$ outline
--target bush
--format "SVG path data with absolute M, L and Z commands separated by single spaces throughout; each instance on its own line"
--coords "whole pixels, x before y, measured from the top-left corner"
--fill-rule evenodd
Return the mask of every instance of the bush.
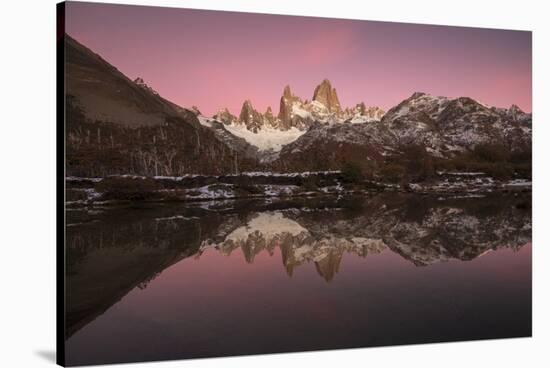
M 156 191 L 159 187 L 155 180 L 151 178 L 112 177 L 108 177 L 97 183 L 95 187 L 98 192 L 102 193 L 102 199 L 107 200 L 143 200 L 155 198 L 157 195 Z
M 454 167 L 458 171 L 476 171 L 485 172 L 487 166 L 487 162 L 481 162 L 473 160 L 469 154 L 462 154 L 450 160 L 450 166 Z
M 235 192 L 240 195 L 243 196 L 251 194 L 262 194 L 264 193 L 263 189 L 257 186 L 249 184 L 235 184 L 233 188 L 234 188 Z
M 401 165 L 397 164 L 390 163 L 383 166 L 380 170 L 380 174 L 382 178 L 393 183 L 397 183 L 401 181 L 401 180 L 404 176 L 406 172 L 405 167 Z
M 514 168 L 510 164 L 504 163 L 498 163 L 490 165 L 489 165 L 485 171 L 486 173 L 495 179 L 500 180 L 507 180 L 513 177 L 514 172 Z
M 489 162 L 502 162 L 509 161 L 510 157 L 510 153 L 509 149 L 502 145 L 498 144 L 481 144 L 474 147 L 473 153 L 474 159 Z
M 510 161 L 516 163 L 531 163 L 532 161 L 532 152 L 530 147 L 521 147 L 519 150 L 515 151 L 510 154 Z
M 364 177 L 361 166 L 357 163 L 353 162 L 346 162 L 343 166 L 341 172 L 343 181 L 346 183 L 351 183 L 356 184 L 361 183 L 364 179 Z
M 532 166 L 531 162 L 526 162 L 528 163 L 518 163 L 513 165 L 515 173 L 516 173 L 518 177 L 525 178 L 531 178 L 532 176 Z
M 66 191 L 66 201 L 75 201 L 86 200 L 88 199 L 88 195 L 86 191 L 81 190 L 77 190 L 69 188 L 67 188 Z
M 249 176 L 241 175 L 237 178 L 233 188 L 239 195 L 244 196 L 251 194 L 262 194 L 264 193 L 263 189 L 253 184 Z
M 409 145 L 401 149 L 403 153 L 403 164 L 405 165 L 407 177 L 414 181 L 424 181 L 432 177 L 435 172 L 433 157 L 427 152 L 425 147 L 420 145 Z
M 438 159 L 434 164 L 434 169 L 438 171 L 454 171 L 457 169 L 456 164 L 454 159 Z
M 301 185 L 304 190 L 305 191 L 309 192 L 313 191 L 317 191 L 319 187 L 316 176 L 309 176 L 305 177 L 302 181 Z

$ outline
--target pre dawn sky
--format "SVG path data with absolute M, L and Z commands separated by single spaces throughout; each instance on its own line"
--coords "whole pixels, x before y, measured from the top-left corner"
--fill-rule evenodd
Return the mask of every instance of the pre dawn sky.
M 342 106 L 352 106 L 361 101 L 388 109 L 417 91 L 452 97 L 468 96 L 490 105 L 505 107 L 516 104 L 526 111 L 531 112 L 531 32 L 496 30 L 318 18 L 191 10 L 182 9 L 69 2 L 66 6 L 66 32 L 103 57 L 131 79 L 141 77 L 164 97 L 183 107 L 195 105 L 207 116 L 224 107 L 237 115 L 244 100 L 249 98 L 256 109 L 262 112 L 270 105 L 277 114 L 284 85 L 290 85 L 293 93 L 305 99 L 311 99 L 315 86 L 325 78 L 329 79 L 337 90 Z

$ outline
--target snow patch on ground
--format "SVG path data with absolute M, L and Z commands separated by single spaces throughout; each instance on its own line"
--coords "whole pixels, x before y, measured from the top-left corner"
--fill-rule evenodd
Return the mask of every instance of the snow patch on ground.
M 299 187 L 294 185 L 272 185 L 271 184 L 263 186 L 264 194 L 267 196 L 274 196 L 291 195 L 296 191 L 298 191 Z
M 187 190 L 187 194 L 189 198 L 196 199 L 206 199 L 229 198 L 234 198 L 233 185 L 222 185 L 208 185 L 200 187 Z
M 165 217 L 155 218 L 156 221 L 165 221 L 182 220 L 197 220 L 200 218 L 198 217 L 186 217 L 181 215 L 177 215 L 175 216 Z
M 438 171 L 437 174 L 440 175 L 444 175 L 463 176 L 478 176 L 487 175 L 483 172 L 452 172 Z
M 66 176 L 66 181 L 70 182 L 77 181 L 88 181 L 95 182 L 99 182 L 104 179 L 102 178 L 94 178 L 80 177 L 68 176 L 67 178 Z
M 255 172 L 243 172 L 239 174 L 232 174 L 227 176 L 238 176 L 240 175 L 252 177 L 262 176 L 283 177 L 307 177 L 311 175 L 321 175 L 338 174 L 342 171 L 336 170 L 331 171 L 315 171 L 293 172 L 289 173 L 265 172 L 261 171 Z
M 532 186 L 532 181 L 525 179 L 516 179 L 514 180 L 509 181 L 511 182 L 505 183 L 505 186 Z

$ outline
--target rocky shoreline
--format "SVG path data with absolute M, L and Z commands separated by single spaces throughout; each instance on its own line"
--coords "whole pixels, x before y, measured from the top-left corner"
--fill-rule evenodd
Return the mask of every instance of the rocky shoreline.
M 133 202 L 188 202 L 224 200 L 329 196 L 365 195 L 382 192 L 404 192 L 445 197 L 481 197 L 491 193 L 530 193 L 532 184 L 530 178 L 517 178 L 506 180 L 497 180 L 481 172 L 438 172 L 431 180 L 415 183 L 392 183 L 374 179 L 351 181 L 341 171 L 325 171 L 319 172 L 284 173 L 250 172 L 240 174 L 217 176 L 189 175 L 178 177 L 167 177 L 163 176 L 151 177 L 124 175 L 111 176 L 104 178 L 66 177 L 66 208 L 72 209 L 95 205 L 102 206 Z

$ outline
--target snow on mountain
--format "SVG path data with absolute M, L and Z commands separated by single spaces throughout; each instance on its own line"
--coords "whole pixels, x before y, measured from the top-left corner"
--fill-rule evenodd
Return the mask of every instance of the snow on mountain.
M 462 97 L 451 99 L 417 92 L 387 112 L 381 120 L 395 136 L 395 145 L 400 146 L 415 144 L 423 145 L 436 156 L 446 156 L 457 151 L 463 151 L 476 145 L 491 142 L 501 142 L 509 145 L 530 144 L 531 136 L 531 115 L 512 109 L 497 109 L 486 106 L 468 97 Z
M 279 152 L 283 146 L 292 142 L 305 133 L 305 132 L 293 127 L 288 130 L 280 130 L 269 125 L 257 127 L 254 131 L 248 129 L 246 125 L 242 124 L 235 120 L 228 123 L 224 124 L 215 119 L 200 115 L 196 117 L 203 126 L 210 128 L 224 131 L 231 135 L 242 139 L 254 147 L 259 151 L 264 152 Z
M 348 108 L 343 111 L 343 116 L 345 120 L 355 124 L 365 123 L 377 121 L 381 120 L 385 113 L 383 110 L 378 107 L 366 107 L 364 103 L 357 104 L 353 109 Z
M 201 125 L 213 131 L 217 138 L 233 150 L 241 155 L 241 156 L 250 158 L 257 159 L 259 147 L 253 145 L 242 136 L 230 130 L 230 126 L 224 124 L 215 119 L 206 117 L 202 115 L 197 115 L 196 117 Z M 254 134 L 249 131 L 247 130 L 248 133 Z
M 485 106 L 470 98 L 463 97 L 452 99 L 417 92 L 390 110 L 379 120 L 371 119 L 362 113 L 340 124 L 322 123 L 317 122 L 295 141 L 283 147 L 276 163 L 284 169 L 299 170 L 311 167 L 337 169 L 348 161 L 360 162 L 366 165 L 378 164 L 390 157 L 403 153 L 405 148 L 415 144 L 424 148 L 426 152 L 435 157 L 450 158 L 457 154 L 480 144 L 497 144 L 509 147 L 512 151 L 523 152 L 531 145 L 531 116 L 516 108 L 504 109 L 497 109 Z M 353 124 L 357 119 L 366 123 Z M 376 116 L 376 111 L 371 112 Z
M 285 86 L 280 102 L 280 109 L 276 118 L 269 106 L 264 114 L 255 110 L 251 101 L 247 100 L 243 103 L 239 117 L 232 114 L 226 109 L 221 110 L 213 116 L 213 119 L 223 124 L 230 133 L 245 140 L 260 151 L 269 152 L 279 152 L 283 146 L 293 142 L 306 132 L 310 127 L 317 123 L 333 124 L 346 123 L 360 124 L 378 121 L 383 116 L 384 111 L 377 107 L 366 107 L 364 103 L 357 104 L 354 108 L 341 109 L 336 90 L 326 78 L 316 87 L 311 101 L 304 100 L 293 94 L 289 86 Z
M 224 127 L 225 134 L 240 138 L 256 149 L 260 155 L 261 162 L 272 162 L 282 156 L 286 157 L 285 161 L 324 160 L 346 160 L 340 154 L 327 151 L 343 151 L 357 159 L 362 156 L 369 160 L 378 160 L 411 144 L 424 146 L 427 152 L 437 157 L 449 157 L 479 144 L 499 142 L 512 147 L 525 147 L 531 144 L 531 114 L 526 114 L 513 104 L 508 110 L 484 105 L 468 97 L 450 98 L 417 92 L 386 112 L 377 107 L 368 107 L 362 102 L 353 107 L 341 108 L 335 88 L 325 79 L 315 90 L 312 101 L 304 100 L 293 94 L 289 86 L 285 86 L 280 102 L 280 110 L 276 118 L 269 107 L 264 114 L 255 110 L 250 99 L 244 102 L 239 116 L 232 115 L 227 109 L 221 110 L 211 120 Z M 202 117 L 201 123 L 206 126 L 213 125 Z
M 261 151 L 268 151 L 279 152 L 283 146 L 294 141 L 306 132 L 293 127 L 288 130 L 282 130 L 268 126 L 263 126 L 256 129 L 256 131 L 252 131 L 240 124 L 233 123 L 224 126 L 228 131 L 238 137 L 242 138 L 252 145 L 256 147 Z
M 209 128 L 212 128 L 215 121 L 215 120 L 201 115 L 197 115 L 197 119 L 199 120 L 200 124 Z
M 259 233 L 268 242 L 285 234 L 289 234 L 292 236 L 296 236 L 302 234 L 309 235 L 308 231 L 296 222 L 287 218 L 280 212 L 273 212 L 271 213 L 259 213 L 245 225 L 236 229 L 226 237 L 225 241 L 231 241 L 236 243 L 247 242 L 250 237 L 258 237 Z
M 321 84 L 316 87 L 312 101 L 305 100 L 293 95 L 288 86 L 286 86 L 281 99 L 279 118 L 283 127 L 294 126 L 302 130 L 306 130 L 314 124 L 318 122 L 332 124 L 348 122 L 357 123 L 363 123 L 380 120 L 384 113 L 383 110 L 377 107 L 366 107 L 363 102 L 359 103 L 355 107 L 342 109 L 339 102 L 336 90 L 326 78 Z

